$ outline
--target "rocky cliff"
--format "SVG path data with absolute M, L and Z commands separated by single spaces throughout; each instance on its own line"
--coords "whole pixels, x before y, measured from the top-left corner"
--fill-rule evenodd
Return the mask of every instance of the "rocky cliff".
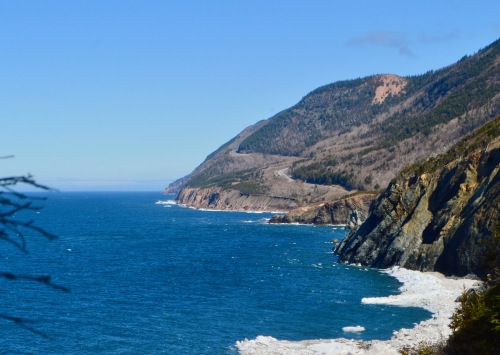
M 276 215 L 271 219 L 269 223 L 287 223 L 316 224 L 323 225 L 327 224 L 338 225 L 347 225 L 352 227 L 357 226 L 366 220 L 369 211 L 369 207 L 377 195 L 365 193 L 347 197 L 331 202 L 318 203 L 303 207 L 296 208 L 292 210 L 285 215 Z
M 241 192 L 237 190 L 225 190 L 219 187 L 213 187 L 211 188 L 184 188 L 177 197 L 178 201 L 185 205 L 201 209 L 227 210 L 250 211 L 264 211 L 273 212 L 284 211 L 298 206 L 297 200 L 292 198 L 269 195 L 261 194 L 250 194 Z
M 485 271 L 481 269 L 482 260 L 489 241 L 493 236 L 493 228 L 500 218 L 500 116 L 460 142 L 448 152 L 419 164 L 408 167 L 395 178 L 373 205 L 368 218 L 357 230 L 346 237 L 335 249 L 341 262 L 358 263 L 374 267 L 385 268 L 396 265 L 411 269 L 426 271 L 433 270 L 449 275 L 463 276 L 469 273 L 480 275 Z

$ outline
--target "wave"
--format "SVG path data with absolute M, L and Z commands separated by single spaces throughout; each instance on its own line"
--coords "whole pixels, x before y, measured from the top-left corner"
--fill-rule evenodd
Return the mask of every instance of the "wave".
M 342 330 L 345 332 L 361 332 L 365 330 L 365 328 L 361 326 L 347 326 L 342 328 Z
M 173 200 L 165 200 L 167 201 L 161 200 L 159 200 L 155 202 L 155 204 L 162 205 L 177 205 L 177 203 Z
M 179 206 L 199 211 L 210 212 L 223 212 L 238 213 L 259 214 L 284 214 L 287 212 L 279 211 L 262 211 L 254 210 L 256 211 L 250 210 L 230 210 L 218 209 L 198 208 L 194 207 L 183 204 L 179 204 Z

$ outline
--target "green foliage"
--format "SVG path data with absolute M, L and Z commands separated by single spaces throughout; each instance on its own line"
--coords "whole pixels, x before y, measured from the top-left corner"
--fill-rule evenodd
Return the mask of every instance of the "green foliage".
M 369 130 L 364 138 L 375 135 L 379 139 L 374 149 L 386 148 L 418 133 L 428 135 L 436 125 L 443 124 L 472 110 L 483 106 L 493 98 L 500 90 L 498 80 L 491 79 L 498 76 L 498 67 L 495 63 L 500 51 L 500 46 L 498 41 L 471 57 L 464 57 L 455 65 L 435 71 L 430 71 L 422 75 L 407 77 L 407 85 L 400 95 L 390 96 L 382 103 L 374 105 L 372 102 L 377 84 L 373 77 L 338 82 L 318 88 L 303 98 L 297 105 L 280 113 L 269 119 L 268 123 L 245 139 L 239 146 L 239 152 L 256 152 L 289 156 L 299 156 L 307 148 L 334 133 L 344 133 L 357 126 L 371 123 L 376 116 L 382 113 L 388 113 L 396 104 L 409 97 L 415 95 L 415 99 L 410 106 L 401 107 L 382 122 L 373 126 L 376 132 Z
M 212 167 L 197 174 L 187 182 L 185 186 L 189 187 L 206 188 L 216 186 L 222 187 L 223 189 L 230 190 L 239 190 L 242 194 L 253 195 L 264 194 L 267 190 L 267 188 L 259 184 L 260 179 L 260 175 L 259 171 L 254 171 L 249 169 L 241 171 L 224 174 L 215 174 Z
M 416 348 L 404 348 L 401 350 L 401 354 L 404 355 L 425 355 L 444 354 L 444 348 L 445 344 L 444 343 L 432 344 L 428 344 L 424 342 L 424 343 L 419 344 Z
M 453 331 L 452 336 L 443 344 L 422 344 L 414 348 L 406 348 L 401 351 L 402 355 L 421 355 L 434 354 L 451 355 L 474 354 L 500 354 L 500 278 L 491 278 L 491 275 L 500 275 L 500 222 L 497 222 L 494 228 L 494 238 L 490 241 L 486 255 L 485 262 L 489 272 L 485 281 L 490 287 L 485 290 L 474 290 L 464 291 L 459 299 L 459 306 L 453 315 L 450 326 Z
M 314 90 L 309 94 L 307 95 L 321 94 L 332 91 L 332 90 L 343 89 L 350 89 L 354 88 L 358 86 L 362 83 L 364 79 L 360 78 L 356 78 L 358 79 L 340 81 L 330 84 L 322 86 Z
M 313 164 L 302 166 L 292 168 L 292 178 L 304 181 L 311 184 L 328 185 L 339 185 L 349 190 L 358 188 L 358 184 L 353 181 L 353 174 L 342 170 L 338 171 L 327 168 L 325 163 L 313 163 Z
M 377 149 L 390 147 L 407 138 L 419 133 L 426 135 L 430 134 L 435 126 L 446 123 L 486 104 L 500 91 L 500 85 L 497 80 L 490 79 L 499 76 L 499 69 L 495 62 L 500 52 L 500 42 L 496 41 L 475 56 L 463 58 L 454 66 L 436 71 L 432 71 L 420 76 L 408 77 L 408 83 L 406 90 L 409 95 L 423 89 L 415 99 L 411 107 L 407 107 L 375 127 L 381 135 L 377 145 Z
M 332 132 L 348 132 L 351 128 L 371 121 L 375 115 L 388 109 L 388 103 L 372 105 L 372 101 L 375 91 L 376 83 L 372 76 L 368 78 L 344 81 L 324 86 L 315 90 L 302 99 L 298 104 L 291 108 L 281 112 L 269 119 L 268 123 L 241 142 L 238 152 L 258 152 L 268 154 L 277 154 L 287 156 L 299 156 L 307 148 L 332 135 Z
M 253 127 L 253 132 L 240 142 L 237 152 L 242 153 L 257 153 L 300 157 L 304 159 L 292 167 L 292 177 L 315 184 L 339 184 L 349 189 L 380 188 L 380 179 L 400 167 L 403 161 L 400 155 L 413 152 L 407 156 L 411 159 L 425 156 L 430 151 L 429 145 L 419 146 L 437 127 L 457 118 L 457 129 L 444 138 L 445 143 L 453 142 L 455 134 L 462 136 L 500 113 L 500 108 L 491 99 L 500 92 L 498 59 L 500 50 L 500 40 L 472 56 L 463 57 L 458 63 L 442 69 L 416 76 L 406 77 L 407 85 L 398 95 L 390 95 L 381 103 L 373 104 L 375 90 L 380 84 L 377 76 L 338 82 L 318 88 L 307 95 L 298 104 Z M 239 189 L 243 193 L 263 193 L 264 189 L 260 176 L 252 177 L 250 172 L 229 173 L 244 168 L 229 156 L 215 155 L 234 143 L 238 136 L 207 157 L 208 163 L 202 166 L 203 170 L 194 172 L 186 186 L 206 187 L 219 185 L 225 188 Z M 404 173 L 416 173 L 433 170 L 460 155 L 460 151 L 456 150 L 448 154 L 428 160 L 424 165 L 415 165 L 405 169 Z M 464 143 L 462 153 L 481 145 L 481 140 L 473 140 Z M 339 150 L 333 151 L 329 145 L 337 135 Z M 497 126 L 490 134 L 499 134 Z M 342 136 L 354 129 L 352 136 Z M 324 144 L 316 145 L 324 139 L 330 139 Z M 415 137 L 410 141 L 402 142 L 409 137 Z
M 448 342 L 445 353 L 492 354 L 500 348 L 500 285 L 497 284 L 484 292 L 476 291 L 464 292 L 460 298 L 460 305 L 453 316 L 451 326 L 454 332 Z
M 288 137 L 282 137 L 278 134 L 282 129 L 286 129 L 290 132 L 289 135 L 294 135 L 298 131 L 306 129 L 303 125 L 296 125 L 293 116 L 293 108 L 292 108 L 277 115 L 270 119 L 269 122 L 253 134 L 246 138 L 240 145 L 237 152 L 259 152 L 267 154 L 275 154 L 287 156 L 298 156 L 302 150 L 306 147 L 305 141 L 300 142 L 293 142 L 294 144 L 287 143 Z M 312 134 L 313 136 L 317 136 L 319 133 L 316 129 Z
M 256 183 L 252 181 L 242 181 L 244 182 L 239 182 L 233 185 L 231 185 L 232 188 L 238 190 L 241 194 L 248 195 L 256 195 L 263 194 L 266 190 L 263 186 Z
M 493 232 L 494 238 L 488 243 L 487 247 L 485 259 L 485 266 L 488 272 L 484 280 L 487 285 L 493 285 L 500 284 L 500 222 L 497 222 L 494 227 Z
M 491 286 L 485 291 L 465 291 L 459 299 L 460 304 L 453 316 L 450 327 L 453 329 L 453 333 L 447 343 L 444 353 L 449 354 L 491 354 L 498 353 L 500 346 L 500 280 L 498 277 L 500 274 L 500 223 L 497 223 L 494 228 L 494 236 L 489 244 L 485 262 L 489 270 L 485 283 Z M 492 278 L 491 275 L 497 275 L 497 276 Z

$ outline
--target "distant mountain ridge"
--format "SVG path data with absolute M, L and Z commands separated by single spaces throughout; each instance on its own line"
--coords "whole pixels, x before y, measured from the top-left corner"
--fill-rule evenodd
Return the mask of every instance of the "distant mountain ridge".
M 213 153 L 189 175 L 168 187 L 167 192 L 179 192 L 177 200 L 181 203 L 196 207 L 226 209 L 288 210 L 313 203 L 338 199 L 353 190 L 373 190 L 385 187 L 394 176 L 408 164 L 420 161 L 432 155 L 443 153 L 462 137 L 500 114 L 500 41 L 498 40 L 476 54 L 464 57 L 455 64 L 417 76 L 401 77 L 392 74 L 376 75 L 365 78 L 338 82 L 318 88 L 307 95 L 296 105 L 254 125 L 247 128 Z

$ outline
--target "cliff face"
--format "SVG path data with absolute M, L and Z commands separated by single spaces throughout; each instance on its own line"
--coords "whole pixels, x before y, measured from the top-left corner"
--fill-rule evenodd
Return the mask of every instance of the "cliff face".
M 375 202 L 368 218 L 359 228 L 344 239 L 335 249 L 342 262 L 357 263 L 382 268 L 398 265 L 406 268 L 426 271 L 433 270 L 449 275 L 463 276 L 469 273 L 482 274 L 481 264 L 485 249 L 493 235 L 493 227 L 500 217 L 500 118 L 498 118 L 458 144 L 447 153 L 404 170 Z
M 228 210 L 255 211 L 267 211 L 272 212 L 281 211 L 285 211 L 298 206 L 297 201 L 291 198 L 275 196 L 263 195 L 247 194 L 234 190 L 225 190 L 219 187 L 214 187 L 210 188 L 184 188 L 176 198 L 182 204 L 201 209 Z
M 373 194 L 362 194 L 359 195 L 343 198 L 333 202 L 314 204 L 309 206 L 296 208 L 292 210 L 285 215 L 276 215 L 271 219 L 269 223 L 290 223 L 313 224 L 334 224 L 332 225 L 345 224 L 351 226 L 356 226 L 365 221 L 368 215 L 370 205 L 377 196 Z

